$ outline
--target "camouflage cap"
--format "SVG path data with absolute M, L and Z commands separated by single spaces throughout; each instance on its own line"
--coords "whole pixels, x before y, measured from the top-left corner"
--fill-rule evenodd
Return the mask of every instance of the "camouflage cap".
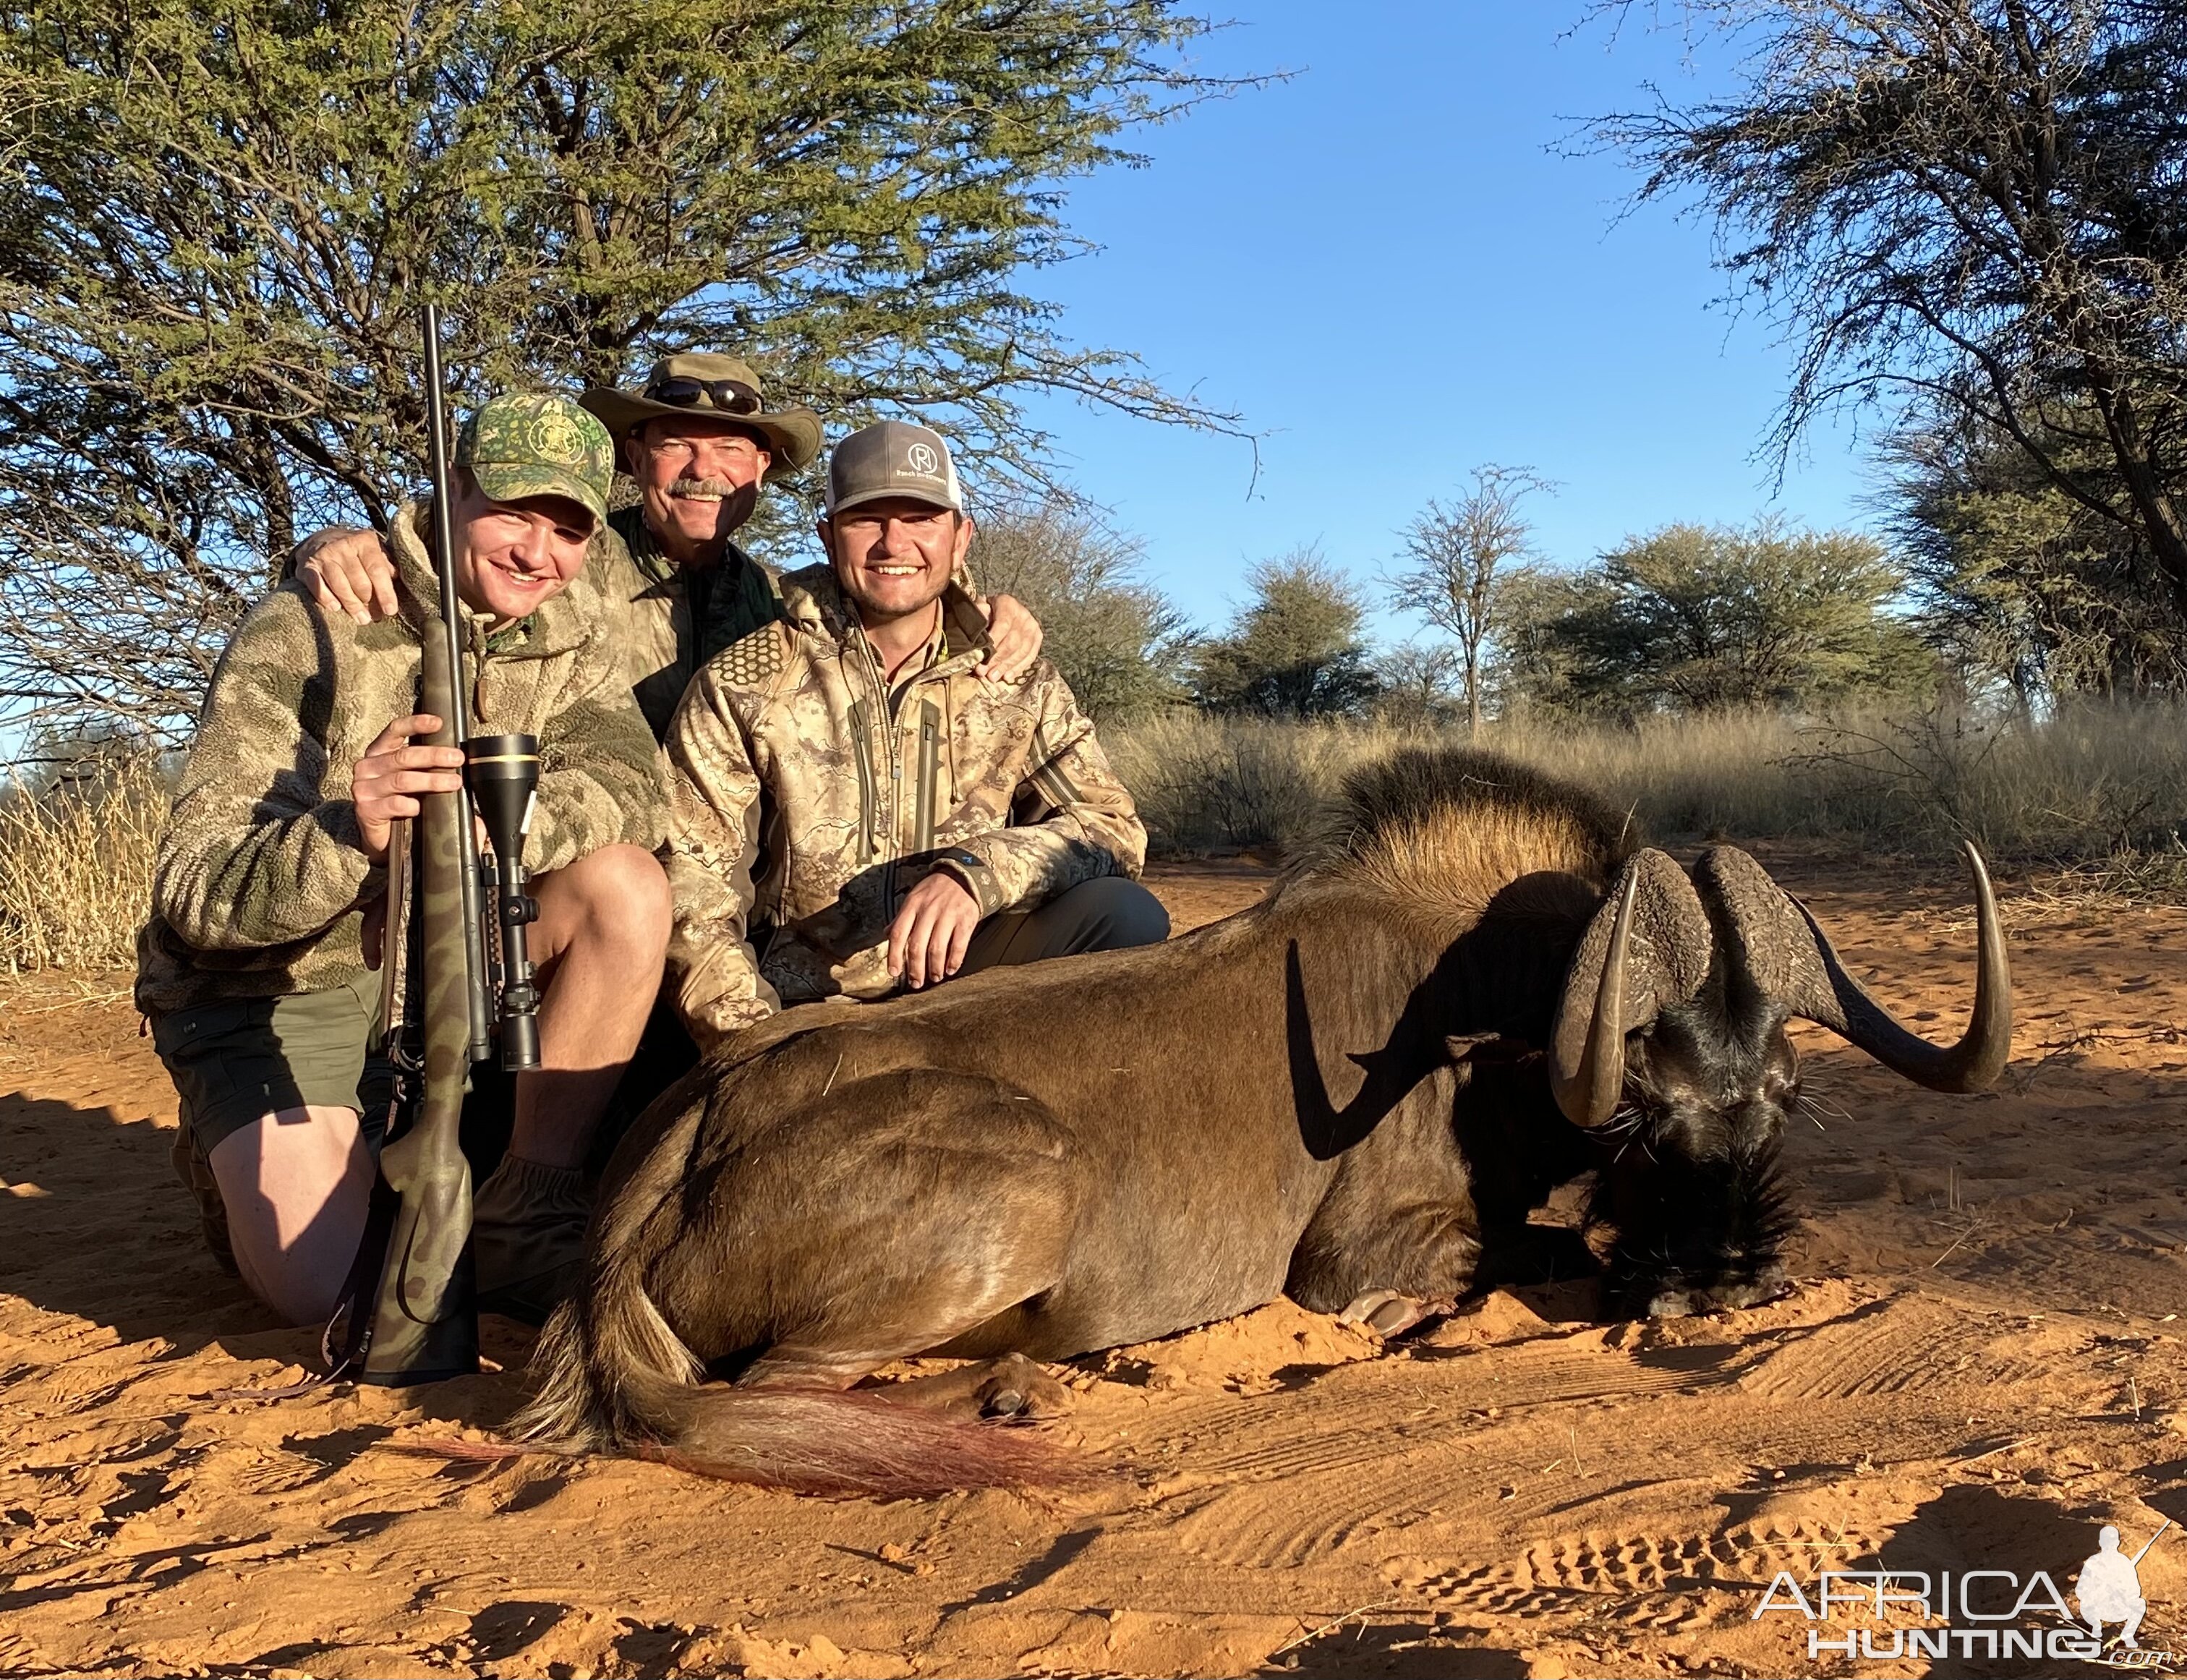
M 490 399 L 466 420 L 458 437 L 455 460 L 472 475 L 484 497 L 500 503 L 551 495 L 576 502 L 590 512 L 595 530 L 605 520 L 615 468 L 614 446 L 604 425 L 574 401 L 550 394 L 513 393 Z
M 901 497 L 961 513 L 964 506 L 954 466 L 945 440 L 929 428 L 902 421 L 884 420 L 868 426 L 843 439 L 834 450 L 829 463 L 825 510 L 831 517 L 860 504 L 884 498 Z

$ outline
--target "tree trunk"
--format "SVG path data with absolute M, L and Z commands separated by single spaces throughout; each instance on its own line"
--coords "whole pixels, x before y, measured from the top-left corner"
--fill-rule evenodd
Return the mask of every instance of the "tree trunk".
M 2176 610 L 2187 616 L 2187 545 L 2172 517 L 2156 475 L 2144 453 L 2139 421 L 2128 395 L 2106 378 L 2095 382 L 2094 395 L 2128 493 L 2154 559 L 2165 579 Z

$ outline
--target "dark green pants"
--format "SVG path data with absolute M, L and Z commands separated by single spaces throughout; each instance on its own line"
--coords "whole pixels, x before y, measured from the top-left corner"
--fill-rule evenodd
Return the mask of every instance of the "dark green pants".
M 1159 943 L 1169 936 L 1168 914 L 1153 894 L 1138 883 L 1122 877 L 1105 877 L 1079 885 L 1033 911 L 998 914 L 981 923 L 970 941 L 959 974 L 1075 954 Z M 672 1003 L 664 997 L 655 1007 L 596 1147 L 600 1162 L 632 1119 L 698 1061 L 697 1053 Z
M 377 1148 L 393 1093 L 394 1069 L 377 1048 L 377 976 L 323 992 L 211 1003 L 162 1014 L 151 1022 L 155 1045 L 177 1090 L 180 1125 L 171 1153 L 173 1167 L 198 1204 L 208 1245 L 224 1267 L 233 1269 L 224 1208 L 208 1156 L 222 1140 L 267 1115 L 304 1106 L 357 1109 L 368 1143 Z
M 1112 875 L 1082 883 L 1031 912 L 998 913 L 981 923 L 970 942 L 959 974 L 1070 955 L 1161 943 L 1169 936 L 1169 920 L 1166 910 L 1150 891 L 1134 880 Z

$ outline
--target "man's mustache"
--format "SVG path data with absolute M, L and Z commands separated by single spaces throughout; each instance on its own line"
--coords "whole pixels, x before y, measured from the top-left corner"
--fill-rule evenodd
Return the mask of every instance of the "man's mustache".
M 672 497 L 712 497 L 726 499 L 739 495 L 742 487 L 722 479 L 682 477 L 672 483 L 667 492 Z

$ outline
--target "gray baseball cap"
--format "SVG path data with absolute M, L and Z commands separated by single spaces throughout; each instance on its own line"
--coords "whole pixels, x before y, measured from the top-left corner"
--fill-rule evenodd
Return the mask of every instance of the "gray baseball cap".
M 885 420 L 871 424 L 846 437 L 835 447 L 829 460 L 826 511 L 830 517 L 865 503 L 891 497 L 913 499 L 962 514 L 964 503 L 949 449 L 939 434 L 925 427 L 902 421 Z

